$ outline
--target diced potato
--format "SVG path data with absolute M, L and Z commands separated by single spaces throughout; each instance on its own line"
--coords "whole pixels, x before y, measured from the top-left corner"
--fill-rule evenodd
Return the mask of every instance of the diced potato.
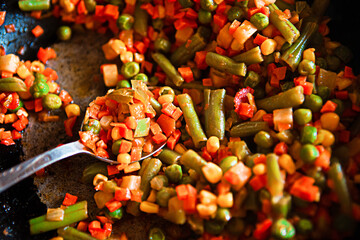
M 16 73 L 17 69 L 19 65 L 20 61 L 19 57 L 13 54 L 10 54 L 6 55 L 0 56 L 0 71 L 5 71 L 13 73 Z
M 79 105 L 75 104 L 69 104 L 65 107 L 65 111 L 68 118 L 75 116 L 80 116 L 80 109 Z

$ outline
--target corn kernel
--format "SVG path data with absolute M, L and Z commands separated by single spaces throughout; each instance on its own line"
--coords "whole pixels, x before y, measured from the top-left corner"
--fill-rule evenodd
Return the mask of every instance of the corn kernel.
M 64 238 L 60 236 L 56 236 L 58 237 L 54 237 L 49 240 L 64 240 Z
M 108 180 L 108 176 L 107 178 L 106 176 L 101 174 L 97 174 L 94 178 L 93 181 L 93 185 L 96 186 L 101 182 L 104 182 Z
M 160 96 L 159 97 L 158 99 L 157 99 L 160 104 L 162 105 L 166 103 L 172 103 L 174 100 L 174 95 L 170 94 L 165 94 Z
M 202 171 L 206 179 L 211 183 L 216 183 L 220 181 L 222 177 L 223 173 L 222 174 L 222 169 L 217 165 L 211 162 L 208 163 L 202 167 Z
M 131 158 L 130 154 L 126 153 L 121 153 L 117 156 L 117 160 L 119 163 L 128 164 L 131 162 Z
M 58 89 L 59 89 L 59 85 L 55 82 L 51 81 L 53 82 L 49 82 L 47 83 L 49 87 L 49 93 L 57 93 Z
M 220 143 L 219 138 L 215 136 L 212 136 L 207 140 L 206 145 L 206 149 L 209 153 L 213 153 L 217 152 L 220 147 Z
M 335 131 L 339 124 L 340 120 L 339 116 L 335 113 L 331 112 L 328 112 L 321 115 L 320 120 L 322 128 L 331 131 Z
M 233 196 L 232 192 L 229 192 L 225 194 L 220 194 L 217 198 L 217 203 L 220 207 L 227 208 L 231 208 L 233 205 Z
M 151 202 L 145 201 L 144 201 L 140 203 L 140 210 L 147 213 L 158 213 L 159 211 L 159 205 L 156 204 Z
M 68 118 L 75 116 L 80 116 L 80 109 L 79 105 L 75 104 L 69 104 L 65 107 L 65 111 Z
M 31 75 L 31 73 L 28 69 L 24 64 L 23 64 L 19 66 L 16 71 L 20 78 L 24 79 L 29 76 Z
M 156 197 L 157 191 L 153 189 L 150 191 L 148 198 L 147 199 L 148 203 L 149 202 L 155 203 L 156 201 Z
M 296 168 L 295 164 L 290 155 L 286 154 L 282 154 L 279 158 L 278 160 L 279 166 L 285 170 L 288 174 L 292 174 L 295 173 L 296 169 Z
M 201 190 L 199 194 L 199 199 L 201 203 L 207 205 L 216 203 L 217 198 L 216 195 L 209 191 L 205 190 Z
M 42 73 L 45 69 L 45 65 L 39 61 L 36 60 L 32 62 L 31 65 L 31 71 L 36 72 Z
M 303 59 L 306 59 L 310 61 L 315 62 L 315 49 L 313 48 L 309 48 L 305 50 L 304 49 L 303 55 Z
M 216 213 L 217 209 L 217 205 L 215 204 L 206 205 L 204 204 L 197 204 L 196 206 L 197 212 L 198 212 L 200 216 L 204 218 L 205 217 L 211 216 Z
M 257 164 L 252 168 L 254 169 L 252 169 L 254 174 L 256 175 L 260 175 L 265 174 L 267 170 L 265 164 L 261 163 Z

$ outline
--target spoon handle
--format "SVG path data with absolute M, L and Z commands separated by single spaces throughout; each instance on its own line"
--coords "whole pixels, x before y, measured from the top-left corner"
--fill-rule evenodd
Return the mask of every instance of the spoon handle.
M 78 140 L 74 142 L 68 143 L 60 146 L 36 156 L 21 163 L 5 171 L 0 173 L 0 193 L 15 184 L 29 176 L 33 174 L 37 171 L 58 161 L 77 154 L 85 152 L 84 147 Z

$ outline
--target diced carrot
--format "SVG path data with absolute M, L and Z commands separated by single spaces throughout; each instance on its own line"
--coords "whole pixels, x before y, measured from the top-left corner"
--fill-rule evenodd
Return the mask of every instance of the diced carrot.
M 167 138 L 164 134 L 160 133 L 157 134 L 152 137 L 152 141 L 153 140 L 155 144 L 159 144 L 164 142 L 168 139 Z
M 267 185 L 267 178 L 266 174 L 261 174 L 263 175 L 255 175 L 249 182 L 250 186 L 252 187 L 254 191 L 257 191 L 263 188 Z
M 32 32 L 32 33 L 36 38 L 40 36 L 44 33 L 44 29 L 39 25 L 38 25 L 30 31 Z
M 182 68 L 178 68 L 178 71 L 183 78 L 184 78 L 185 82 L 190 82 L 194 81 L 194 78 L 193 73 L 190 67 L 180 67 Z
M 117 167 L 117 165 L 107 165 L 107 171 L 109 176 L 118 174 L 120 172 Z
M 88 228 L 89 223 L 88 225 L 88 223 L 84 221 L 80 221 L 77 226 L 77 230 L 84 232 L 86 232 Z
M 42 62 L 45 64 L 49 59 L 52 59 L 56 57 L 57 56 L 55 50 L 49 47 L 45 48 L 45 49 L 41 47 L 40 47 L 38 52 L 37 54 L 37 58 Z
M 20 132 L 16 130 L 12 130 L 11 132 L 13 141 L 14 140 L 21 139 L 22 137 L 21 133 Z
M 141 103 L 134 103 L 130 105 L 129 104 L 129 108 L 131 116 L 133 116 L 137 119 L 140 119 L 145 118 L 145 114 L 144 105 Z
M 118 6 L 110 4 L 106 4 L 103 12 L 104 16 L 117 20 L 119 16 L 119 10 Z
M 63 199 L 62 205 L 67 206 L 69 206 L 75 204 L 77 201 L 78 197 L 74 195 L 72 195 L 68 193 L 66 193 L 65 196 L 64 201 Z
M 258 33 L 255 38 L 254 37 L 253 43 L 260 46 L 264 41 L 268 39 L 268 37 L 266 37 Z
M 112 200 L 110 201 L 105 203 L 105 205 L 111 213 L 112 212 L 113 212 L 120 208 L 122 205 L 120 201 Z
M 277 144 L 274 149 L 274 153 L 278 155 L 281 155 L 287 153 L 288 149 L 288 147 L 286 143 L 285 142 L 281 142 Z
M 142 153 L 142 147 L 133 147 L 131 150 L 131 154 L 130 152 L 131 157 L 131 161 L 133 162 L 135 161 L 139 161 L 141 159 Z
M 240 25 L 241 23 L 237 20 L 235 19 L 231 24 L 229 27 L 229 34 L 232 35 L 234 34 L 236 30 Z
M 336 110 L 337 106 L 338 105 L 334 102 L 330 100 L 328 100 L 322 107 L 320 111 L 322 113 L 330 112 L 334 112 Z
M 34 106 L 35 106 L 34 108 L 35 112 L 39 112 L 43 110 L 42 99 L 43 98 L 36 98 L 34 101 Z
M 157 120 L 157 122 L 160 126 L 162 130 L 168 138 L 175 130 L 176 128 L 176 121 L 172 118 L 164 114 L 161 114 Z
M 156 134 L 162 133 L 162 130 L 159 124 L 157 123 L 152 123 L 150 126 L 150 130 L 153 135 L 158 135 Z
M 65 120 L 64 121 L 65 131 L 68 136 L 72 137 L 73 135 L 73 131 L 72 131 L 74 126 L 76 122 L 77 116 L 74 116 L 69 118 Z
M 7 11 L 0 11 L 0 26 L 2 26 L 5 20 L 6 12 Z
M 132 146 L 132 142 L 125 140 L 121 140 L 119 151 L 119 153 L 126 153 L 131 151 Z
M 118 201 L 126 201 L 131 199 L 131 193 L 129 189 L 127 188 L 122 188 L 120 187 L 115 189 L 115 193 L 114 198 Z
M 214 14 L 213 19 L 213 23 L 217 25 L 221 28 L 226 24 L 228 20 L 226 15 L 220 14 Z
M 162 107 L 161 112 L 167 115 L 168 116 L 172 117 L 173 114 L 177 107 L 174 104 L 170 103 L 164 103 Z

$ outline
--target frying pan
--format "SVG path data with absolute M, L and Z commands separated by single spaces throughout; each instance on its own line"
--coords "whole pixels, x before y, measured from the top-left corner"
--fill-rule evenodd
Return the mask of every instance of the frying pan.
M 51 45 L 56 51 L 58 55 L 56 61 L 50 61 L 48 65 L 58 72 L 61 86 L 68 90 L 73 97 L 75 102 L 79 104 L 83 113 L 86 106 L 95 96 L 103 94 L 105 90 L 98 71 L 100 65 L 104 60 L 99 46 L 110 36 L 97 35 L 79 30 L 70 42 L 62 43 L 57 42 L 55 32 L 60 23 L 58 19 L 50 18 L 39 20 L 32 19 L 18 9 L 16 0 L 0 0 L 0 10 L 6 9 L 7 13 L 4 25 L 0 27 L 0 43 L 5 49 L 7 53 L 16 53 L 22 45 L 26 49 L 20 57 L 25 60 L 35 60 L 37 51 L 40 46 L 45 47 Z M 47 168 L 46 177 L 29 178 L 12 187 L 0 195 L 0 239 L 49 239 L 57 234 L 52 232 L 30 237 L 28 219 L 44 214 L 47 207 L 55 207 L 59 206 L 66 192 L 78 195 L 81 200 L 88 200 L 90 209 L 96 209 L 92 199 L 93 191 L 91 186 L 83 184 L 79 181 L 84 166 L 97 160 L 82 156 L 76 156 Z M 0 171 L 15 165 L 23 159 L 27 159 L 56 146 L 61 143 L 73 140 L 65 135 L 62 121 L 51 123 L 38 123 L 35 116 L 30 116 L 30 124 L 26 130 L 21 145 L 19 141 L 14 145 L 7 147 L 0 145 Z M 354 58 L 349 65 L 353 67 L 355 74 L 359 74 L 360 68 L 360 47 L 356 37 L 360 24 L 360 19 L 352 1 L 348 0 L 332 0 L 327 15 L 333 19 L 330 23 L 331 39 L 339 41 L 353 50 Z M 143 215 L 139 217 L 126 216 L 126 219 L 121 221 L 117 228 L 119 232 L 127 231 L 129 239 L 145 239 L 146 234 L 152 226 L 162 227 L 174 239 L 190 239 L 195 236 L 185 227 L 180 228 L 152 215 Z M 39 24 L 45 30 L 45 34 L 36 39 L 29 31 Z M 11 23 L 15 24 L 16 32 L 6 34 L 3 26 Z M 64 113 L 59 113 L 61 118 L 65 118 Z M 97 212 L 90 212 L 91 216 Z M 4 236 L 3 231 L 9 233 Z

